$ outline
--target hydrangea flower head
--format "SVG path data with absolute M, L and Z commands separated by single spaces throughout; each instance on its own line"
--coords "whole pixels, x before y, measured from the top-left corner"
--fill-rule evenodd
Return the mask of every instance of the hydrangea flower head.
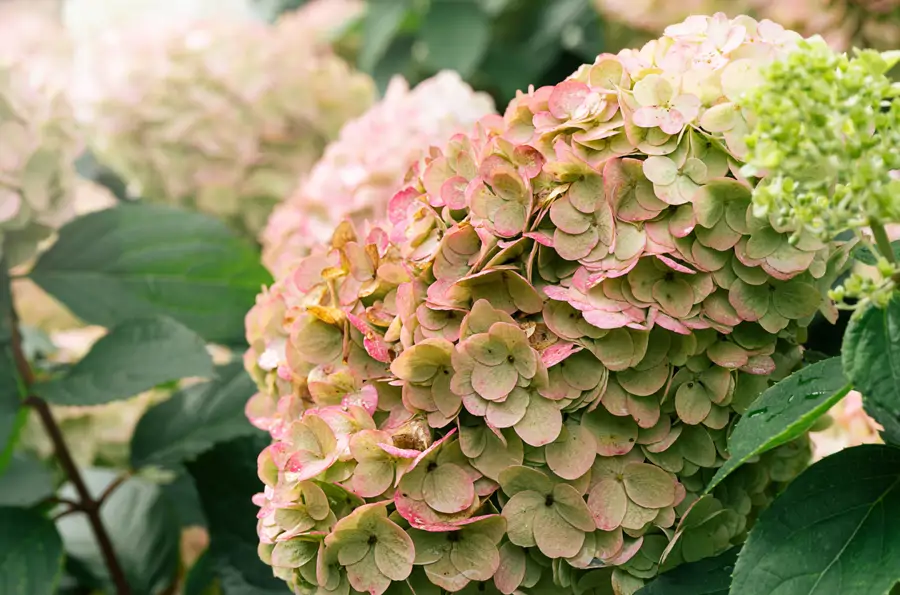
M 493 102 L 486 94 L 473 92 L 455 72 L 445 71 L 409 90 L 407 82 L 399 76 L 392 80 L 383 99 L 360 117 L 347 123 L 308 176 L 302 179 L 295 193 L 273 212 L 261 237 L 266 265 L 277 275 L 281 275 L 299 258 L 304 256 L 315 246 L 327 241 L 336 224 L 348 216 L 358 223 L 384 213 L 389 199 L 401 184 L 410 166 L 425 155 L 430 146 L 441 146 L 454 134 L 468 129 L 481 117 L 494 111 Z
M 296 592 L 351 589 L 382 595 L 395 580 L 462 593 L 471 583 L 503 593 L 553 588 L 579 593 L 591 584 L 633 595 L 648 579 L 677 564 L 713 555 L 743 540 L 758 511 L 809 459 L 809 443 L 804 437 L 741 469 L 706 496 L 705 485 L 726 457 L 727 428 L 765 388 L 800 364 L 802 331 L 818 310 L 834 314 L 825 293 L 846 247 L 807 236 L 753 211 L 751 182 L 740 173 L 748 150 L 743 139 L 755 115 L 735 102 L 760 69 L 791 50 L 800 38 L 769 22 L 717 16 L 691 18 L 639 50 L 602 55 L 557 85 L 522 92 L 500 116 L 486 116 L 467 134 L 457 134 L 415 164 L 373 226 L 340 222 L 323 248 L 298 261 L 260 296 L 247 318 L 249 348 L 244 362 L 261 389 L 246 406 L 250 421 L 271 433 L 274 442 L 260 455 L 260 535 L 263 557 Z M 328 491 L 333 518 L 324 511 L 298 528 L 294 518 L 309 483 Z M 303 555 L 274 556 L 279 548 Z
M 352 70 L 292 14 L 273 25 L 241 20 L 195 21 L 156 30 L 138 26 L 123 29 L 115 39 L 107 40 L 106 60 L 85 86 L 84 116 L 97 152 L 143 198 L 197 208 L 230 221 L 235 227 L 254 235 L 262 228 L 272 207 L 293 190 L 298 174 L 309 170 L 346 121 L 361 114 L 374 99 L 374 85 L 368 76 Z
M 75 177 L 74 162 L 80 147 L 75 131 L 75 122 L 69 102 L 64 92 L 67 75 L 61 53 L 54 44 L 60 32 L 46 21 L 27 15 L 5 15 L 0 31 L 0 166 L 0 255 L 9 267 L 22 263 L 34 255 L 40 243 L 74 214 L 73 202 Z

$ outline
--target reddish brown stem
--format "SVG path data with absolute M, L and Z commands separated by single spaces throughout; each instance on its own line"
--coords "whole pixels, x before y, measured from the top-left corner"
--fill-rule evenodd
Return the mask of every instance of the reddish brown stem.
M 23 402 L 28 406 L 32 407 L 38 414 L 46 431 L 54 446 L 54 451 L 59 462 L 72 484 L 79 498 L 78 509 L 84 512 L 94 533 L 112 581 L 115 586 L 118 595 L 130 595 L 130 588 L 121 566 L 117 558 L 110 538 L 103 524 L 100 514 L 101 500 L 92 497 L 65 443 L 64 438 L 52 415 L 51 411 L 47 403 L 35 395 L 31 395 Z
M 118 476 L 114 481 L 109 484 L 96 500 L 98 505 L 101 506 L 108 499 L 110 495 L 130 477 L 130 473 L 126 472 Z
M 123 570 L 117 558 L 110 538 L 103 524 L 100 514 L 101 503 L 121 481 L 113 482 L 99 499 L 92 497 L 70 452 L 61 431 L 54 418 L 48 404 L 38 396 L 32 394 L 23 401 L 24 405 L 33 408 L 37 413 L 53 445 L 56 457 L 75 489 L 79 499 L 71 512 L 83 512 L 87 517 L 116 590 L 117 595 L 130 595 L 131 591 Z M 34 373 L 24 354 L 15 311 L 11 313 L 12 346 L 17 369 L 21 379 L 29 392 L 35 381 Z

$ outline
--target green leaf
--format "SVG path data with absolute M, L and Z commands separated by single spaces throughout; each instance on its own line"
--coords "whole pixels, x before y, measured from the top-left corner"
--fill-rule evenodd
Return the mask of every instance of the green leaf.
M 856 389 L 862 393 L 866 407 L 870 414 L 885 427 L 885 438 L 893 442 L 900 443 L 900 360 L 900 296 L 894 294 L 884 309 L 870 305 L 851 319 L 844 337 L 842 352 L 844 370 Z
M 409 0 L 373 0 L 367 3 L 366 15 L 363 24 L 363 42 L 359 54 L 358 66 L 362 70 L 371 73 L 383 56 L 400 29 L 410 5 Z
M 0 512 L 0 592 L 4 595 L 51 595 L 55 592 L 62 573 L 63 551 L 62 543 L 53 522 L 43 517 L 33 510 L 19 508 L 3 507 Z
M 206 527 L 206 521 L 193 479 L 183 466 L 178 466 L 175 478 L 171 481 L 160 486 L 165 497 L 173 509 L 181 527 Z
M 479 64 L 490 42 L 490 20 L 487 14 L 482 11 L 475 0 L 434 0 L 423 20 L 419 33 L 420 37 L 428 51 L 425 61 L 428 67 L 436 71 L 447 69 L 458 71 L 463 78 L 468 78 Z
M 403 34 L 394 38 L 385 52 L 382 58 L 373 68 L 371 75 L 375 81 L 380 94 L 384 94 L 394 76 L 399 74 L 409 81 L 416 81 L 422 78 L 418 73 L 416 63 L 413 57 L 413 50 L 416 40 L 413 36 Z
M 883 445 L 866 445 L 843 450 L 815 464 L 794 480 L 757 521 L 740 554 L 735 568 L 731 595 L 826 595 L 873 595 L 887 593 L 900 579 L 900 479 L 900 449 Z
M 27 419 L 28 410 L 22 406 L 23 388 L 18 376 L 13 351 L 13 306 L 10 281 L 5 261 L 0 258 L 0 475 L 9 463 L 19 435 Z
M 852 389 L 841 369 L 839 358 L 835 357 L 805 367 L 765 391 L 752 405 L 746 415 L 737 422 L 728 442 L 729 458 L 717 472 L 707 488 L 707 492 L 717 485 L 734 470 L 749 459 L 753 457 L 794 439 L 810 428 L 815 421 Z
M 647 586 L 638 591 L 636 595 L 727 595 L 731 581 L 731 576 L 740 548 L 734 547 L 715 557 L 688 564 L 683 564 L 672 570 L 661 575 Z
M 216 368 L 216 380 L 192 386 L 176 393 L 169 399 L 149 409 L 138 423 L 131 441 L 131 463 L 136 468 L 151 464 L 165 466 L 189 460 L 220 442 L 260 432 L 247 421 L 244 411 L 247 401 L 257 390 L 254 382 L 247 374 L 239 361 Z
M 190 330 L 172 319 L 161 317 L 134 319 L 118 325 L 96 343 L 88 354 L 62 377 L 38 384 L 34 388 L 36 393 L 50 403 L 61 405 L 98 405 L 133 396 L 166 382 L 191 377 L 212 377 L 215 373 L 213 363 L 202 339 Z
M 216 579 L 213 560 L 208 550 L 205 550 L 196 561 L 187 573 L 184 586 L 182 591 L 183 595 L 212 595 Z
M 175 513 L 157 485 L 139 477 L 132 477 L 123 482 L 106 500 L 101 509 L 101 518 L 134 595 L 149 595 L 158 593 L 170 585 L 175 578 L 179 560 L 180 529 Z M 56 522 L 67 553 L 91 578 L 96 588 L 114 593 L 102 555 L 85 515 L 72 513 L 61 518 Z M 92 497 L 98 497 L 116 477 L 116 472 L 104 469 L 85 469 L 82 473 Z M 76 499 L 77 495 L 70 484 L 60 490 L 60 496 Z
M 55 244 L 41 256 L 29 275 L 35 282 L 69 308 L 75 315 L 89 323 L 110 327 L 132 318 L 160 314 L 169 315 L 212 342 L 239 344 L 244 340 L 243 317 L 253 305 L 261 286 L 272 281 L 260 263 L 257 249 L 238 238 L 221 222 L 205 215 L 164 206 L 140 204 L 124 204 L 78 218 L 62 228 Z
M 876 256 L 869 247 L 863 244 L 858 244 L 851 252 L 851 256 L 858 261 L 869 266 L 873 266 L 877 264 L 877 258 Z M 900 260 L 900 239 L 891 243 L 893 254 L 895 260 Z
M 0 477 L 0 506 L 14 506 L 29 507 L 53 495 L 55 491 L 54 478 L 52 473 L 48 467 L 34 455 L 24 452 L 15 452 L 12 457 L 9 465 Z
M 244 437 L 218 444 L 187 465 L 197 487 L 207 520 L 210 537 L 209 551 L 224 595 L 288 595 L 289 591 L 283 582 L 273 577 L 271 568 L 260 560 L 257 551 L 256 514 L 258 510 L 250 498 L 264 488 L 257 476 L 257 455 L 269 442 L 267 435 Z

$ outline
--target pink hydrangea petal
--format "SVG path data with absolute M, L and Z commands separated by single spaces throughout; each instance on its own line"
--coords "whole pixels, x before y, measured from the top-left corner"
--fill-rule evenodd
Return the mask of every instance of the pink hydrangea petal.
M 651 128 L 660 126 L 664 121 L 668 119 L 668 110 L 658 107 L 642 107 L 635 111 L 632 117 L 634 124 L 643 128 Z

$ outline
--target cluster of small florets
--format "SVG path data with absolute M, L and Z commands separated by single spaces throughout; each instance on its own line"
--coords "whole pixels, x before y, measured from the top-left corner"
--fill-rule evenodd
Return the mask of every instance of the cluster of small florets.
M 748 142 L 751 149 L 744 172 L 749 175 L 765 174 L 765 180 L 756 187 L 753 198 L 756 214 L 771 217 L 780 226 L 813 234 L 825 240 L 852 229 L 864 242 L 873 242 L 863 230 L 869 228 L 885 240 L 874 252 L 889 248 L 883 225 L 900 222 L 900 112 L 900 104 L 893 100 L 900 90 L 885 74 L 900 56 L 867 50 L 853 58 L 833 52 L 820 40 L 812 40 L 767 70 L 763 81 L 740 102 L 748 109 L 767 116 L 758 120 Z M 853 275 L 836 291 L 835 298 L 873 298 L 882 303 L 891 293 L 896 266 L 892 252 L 874 259 L 882 280 Z
M 469 129 L 481 117 L 494 112 L 493 101 L 484 93 L 475 93 L 455 72 L 447 71 L 421 83 L 412 92 L 403 77 L 393 79 L 383 99 L 361 117 L 346 124 L 337 140 L 327 147 L 324 155 L 290 198 L 274 210 L 261 237 L 264 263 L 278 278 L 314 247 L 328 242 L 337 224 L 347 216 L 357 224 L 382 216 L 392 195 L 401 184 L 412 163 L 424 156 L 429 147 L 443 145 L 453 134 Z
M 416 164 L 405 186 L 390 199 L 386 222 L 357 232 L 349 221 L 339 225 L 326 249 L 314 251 L 261 296 L 247 318 L 247 367 L 261 388 L 246 409 L 251 422 L 270 433 L 274 442 L 259 456 L 260 555 L 297 593 L 358 591 L 382 595 L 394 580 L 456 592 L 472 587 L 500 593 L 546 589 L 632 593 L 662 569 L 715 554 L 739 542 L 779 482 L 790 480 L 809 459 L 805 438 L 768 453 L 704 495 L 705 485 L 725 459 L 728 427 L 769 384 L 790 372 L 800 362 L 802 329 L 818 311 L 834 314 L 825 292 L 845 251 L 814 237 L 753 215 L 751 185 L 740 173 L 751 114 L 734 103 L 763 67 L 795 47 L 799 37 L 770 22 L 718 16 L 690 18 L 640 50 L 601 55 L 562 83 L 519 94 L 502 116 L 486 116 L 469 135 L 459 134 Z
M 33 256 L 39 244 L 72 215 L 73 186 L 75 178 L 74 162 L 79 150 L 72 113 L 64 91 L 66 75 L 56 47 L 48 47 L 59 35 L 59 31 L 40 19 L 9 15 L 0 28 L 0 259 L 4 259 L 7 266 L 19 264 Z
M 821 35 L 835 50 L 847 50 L 853 47 L 871 47 L 885 49 L 895 48 L 900 42 L 900 2 L 896 0 L 794 0 L 787 2 L 780 0 L 750 0 L 752 7 L 760 13 L 787 26 L 795 28 L 805 35 Z
M 299 15 L 291 15 L 273 25 L 237 20 L 208 21 L 157 30 L 126 28 L 108 41 L 98 76 L 84 87 L 90 94 L 85 115 L 95 148 L 103 159 L 130 184 L 135 194 L 147 199 L 178 204 L 215 214 L 254 236 L 261 230 L 271 209 L 294 189 L 298 175 L 311 168 L 346 121 L 363 113 L 375 98 L 374 84 L 368 76 L 355 71 L 335 55 L 314 31 L 309 31 Z

